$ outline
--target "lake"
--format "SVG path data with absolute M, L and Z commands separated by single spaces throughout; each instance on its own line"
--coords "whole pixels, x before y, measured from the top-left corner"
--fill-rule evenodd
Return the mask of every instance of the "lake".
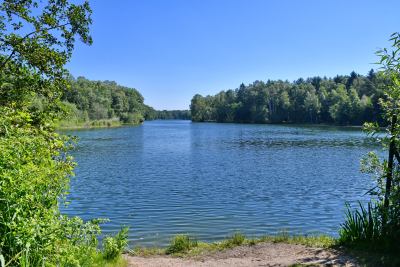
M 104 234 L 119 231 L 121 224 L 130 225 L 130 246 L 140 245 L 166 247 L 173 235 L 190 233 L 197 235 L 198 239 L 207 241 L 220 240 L 234 231 L 240 230 L 250 235 L 273 233 L 280 229 L 299 230 L 304 232 L 321 231 L 337 238 L 346 200 L 355 205 L 357 200 L 366 203 L 370 197 L 362 195 L 373 186 L 373 178 L 369 175 L 360 173 L 360 156 L 369 150 L 383 151 L 378 143 L 366 136 L 360 128 L 321 126 L 269 125 L 241 124 L 196 123 L 174 120 L 145 121 L 142 125 L 112 128 L 59 130 L 58 132 L 79 136 L 79 145 L 71 152 L 78 164 L 71 182 L 68 208 L 62 207 L 60 212 L 80 216 L 85 220 L 96 218 L 109 218 L 109 222 L 101 226 Z

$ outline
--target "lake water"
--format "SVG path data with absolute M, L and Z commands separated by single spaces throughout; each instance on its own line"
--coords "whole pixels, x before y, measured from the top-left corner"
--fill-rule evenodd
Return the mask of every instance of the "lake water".
M 78 165 L 75 170 L 76 176 L 71 179 L 70 195 L 66 198 L 70 203 L 68 208 L 61 208 L 61 212 L 80 216 L 85 220 L 96 218 L 107 218 L 111 221 L 101 226 L 105 234 L 119 230 L 121 224 L 130 225 L 130 246 L 138 244 L 149 246 L 156 245 L 162 247 L 168 245 L 172 235 L 189 233 L 196 234 L 199 240 L 213 241 L 223 239 L 226 235 L 238 230 L 256 235 L 275 232 L 281 228 L 299 230 L 306 232 L 321 231 L 337 237 L 346 201 L 355 204 L 357 200 L 368 202 L 368 196 L 363 197 L 364 193 L 374 185 L 370 175 L 360 173 L 360 155 L 369 150 L 381 151 L 381 147 L 358 128 L 317 126 L 262 125 L 202 123 L 193 123 L 189 121 L 155 120 L 136 126 L 82 130 L 67 130 L 59 132 L 79 136 L 79 144 L 72 153 Z

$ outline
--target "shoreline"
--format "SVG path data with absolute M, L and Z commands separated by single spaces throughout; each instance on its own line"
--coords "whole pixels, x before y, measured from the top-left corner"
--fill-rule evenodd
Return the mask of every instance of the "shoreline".
M 285 229 L 276 234 L 264 235 L 258 238 L 253 237 L 249 238 L 240 232 L 234 233 L 221 241 L 207 242 L 198 242 L 194 235 L 180 235 L 172 237 L 170 246 L 164 249 L 153 248 L 149 249 L 144 248 L 139 245 L 124 252 L 123 257 L 131 266 L 150 266 L 206 266 L 210 267 L 253 266 L 289 266 L 293 267 L 318 266 L 346 266 L 350 267 L 373 266 L 382 266 L 383 261 L 385 266 L 398 266 L 400 259 L 398 255 L 374 251 L 370 249 L 359 249 L 342 245 L 339 240 L 317 232 L 311 234 L 295 233 L 291 234 Z
M 316 124 L 298 123 L 300 124 L 294 123 L 268 123 L 264 124 L 254 123 L 229 122 L 206 121 L 200 122 L 195 122 L 190 120 L 174 119 L 154 119 L 153 121 L 171 120 L 175 121 L 180 120 L 185 121 L 189 121 L 192 123 L 205 123 L 228 124 L 234 124 L 263 125 L 286 126 L 302 126 L 325 127 L 341 127 L 358 128 L 362 128 L 365 126 L 363 125 L 346 125 L 324 124 Z M 108 126 L 106 125 L 94 126 L 90 125 L 80 126 L 69 126 L 55 127 L 55 129 L 83 129 L 98 128 L 119 127 L 123 126 L 140 125 L 144 123 L 142 122 L 138 123 L 122 123 L 118 125 L 112 125 Z M 387 126 L 379 126 L 383 128 Z
M 212 121 L 196 122 L 190 121 L 193 123 L 207 123 L 226 124 L 231 124 L 258 125 L 266 125 L 285 126 L 311 126 L 318 127 L 316 126 L 327 127 L 347 127 L 358 128 L 362 128 L 365 126 L 361 125 L 345 125 L 325 124 L 310 124 L 312 123 L 307 124 L 301 123 L 302 124 L 292 123 L 267 123 L 263 124 L 257 123 L 229 122 L 220 122 Z M 383 127 L 387 127 L 385 126 L 380 126 Z
M 288 266 L 292 267 L 321 266 L 337 266 L 360 267 L 365 265 L 359 263 L 359 260 L 339 249 L 323 248 L 291 243 L 268 241 L 270 242 L 261 242 L 253 245 L 239 246 L 232 248 L 228 248 L 222 251 L 206 251 L 196 256 L 175 256 L 171 255 L 135 256 L 131 254 L 124 254 L 123 258 L 128 261 L 129 266 L 144 267 L 173 266 L 177 267 L 192 266 L 222 267 L 241 266 Z
M 118 125 L 113 125 L 107 126 L 109 125 L 93 126 L 92 125 L 86 126 L 71 126 L 55 127 L 56 130 L 61 129 L 86 129 L 103 128 L 110 128 L 126 126 L 131 126 L 142 125 L 142 123 L 131 123 L 133 124 L 127 123 L 123 123 Z

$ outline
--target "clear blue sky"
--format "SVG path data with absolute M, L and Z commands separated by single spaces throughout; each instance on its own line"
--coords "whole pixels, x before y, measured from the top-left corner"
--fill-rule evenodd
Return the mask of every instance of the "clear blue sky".
M 400 0 L 361 1 L 321 0 L 316 1 L 272 0 L 257 1 L 253 0 L 242 1 L 230 0 L 223 1 L 193 0 L 180 1 L 124 0 L 111 1 L 107 0 L 89 0 L 93 13 L 93 24 L 90 29 L 95 44 L 90 46 L 78 43 L 70 63 L 66 66 L 75 77 L 83 76 L 91 80 L 110 80 L 124 86 L 135 88 L 145 97 L 145 103 L 159 110 L 188 109 L 192 98 L 195 94 L 214 95 L 222 90 L 235 89 L 242 83 L 249 84 L 256 80 L 275 80 L 279 79 L 292 81 L 301 77 L 348 75 L 352 70 L 365 76 L 371 68 L 375 69 L 379 66 L 369 64 L 379 61 L 375 53 L 378 47 L 390 47 L 389 36 L 400 29 Z M 84 3 L 80 0 L 73 0 L 72 3 Z

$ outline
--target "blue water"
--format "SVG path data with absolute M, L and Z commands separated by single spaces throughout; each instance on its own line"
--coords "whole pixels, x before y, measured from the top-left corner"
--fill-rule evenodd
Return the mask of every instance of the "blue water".
M 109 222 L 101 226 L 104 234 L 118 231 L 122 223 L 130 226 L 130 244 L 167 246 L 172 235 L 189 233 L 196 234 L 199 240 L 213 241 L 221 239 L 233 231 L 238 230 L 257 235 L 272 233 L 283 228 L 307 232 L 316 231 L 328 232 L 332 236 L 338 236 L 339 224 L 343 222 L 342 211 L 345 207 L 345 201 L 355 204 L 357 199 L 367 203 L 369 197 L 363 194 L 374 185 L 370 175 L 360 173 L 360 156 L 369 150 L 382 150 L 377 144 L 358 128 L 318 126 L 260 125 L 203 123 L 192 123 L 188 121 L 158 121 L 145 122 L 138 126 L 81 130 L 66 130 L 61 132 L 79 137 L 79 144 L 72 153 L 78 165 L 71 183 L 68 208 L 61 208 L 61 212 L 80 216 L 85 220 L 96 218 L 109 218 Z

